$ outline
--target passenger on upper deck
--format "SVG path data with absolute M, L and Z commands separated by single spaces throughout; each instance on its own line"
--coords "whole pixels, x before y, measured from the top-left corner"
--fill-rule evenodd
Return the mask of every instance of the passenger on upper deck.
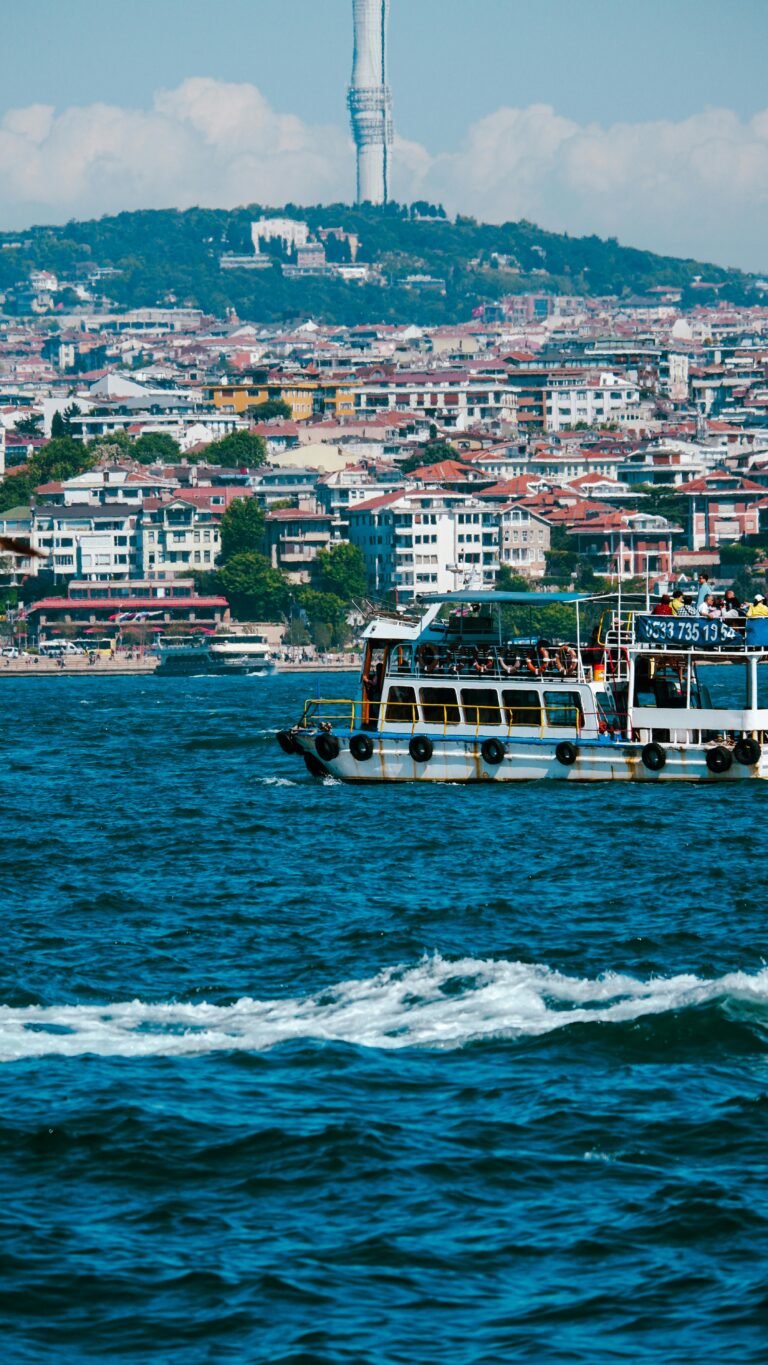
M 672 610 L 670 595 L 665 593 L 653 609 L 652 615 L 657 616 L 671 616 L 677 614 Z
M 747 617 L 751 619 L 768 617 L 768 606 L 766 606 L 765 597 L 759 593 L 754 596 L 753 601 L 747 612 Z
M 712 593 L 707 593 L 700 602 L 698 608 L 698 615 L 701 617 L 718 617 L 720 613 L 715 606 L 716 600 Z
M 723 603 L 723 618 L 731 621 L 743 618 L 745 614 L 744 608 L 732 588 L 726 591 Z
M 671 611 L 673 615 L 678 615 L 682 610 L 684 603 L 684 599 L 683 590 L 678 586 L 673 593 L 670 602 Z
M 713 592 L 709 580 L 709 575 L 703 572 L 698 575 L 699 586 L 696 604 L 697 611 L 699 611 L 707 596 Z

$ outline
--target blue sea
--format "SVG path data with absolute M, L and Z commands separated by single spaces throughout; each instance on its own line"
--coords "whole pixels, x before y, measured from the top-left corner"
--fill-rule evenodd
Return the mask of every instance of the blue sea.
M 275 729 L 298 718 L 305 695 L 348 695 L 354 679 L 300 675 L 267 679 L 3 678 L 2 945 L 0 949 L 0 1349 L 4 1364 L 103 1360 L 171 1365 L 235 1362 L 307 1365 L 478 1365 L 482 1362 L 765 1362 L 768 1358 L 768 991 L 765 857 L 768 792 L 758 783 L 710 786 L 578 785 L 348 787 L 312 778 L 274 743 Z

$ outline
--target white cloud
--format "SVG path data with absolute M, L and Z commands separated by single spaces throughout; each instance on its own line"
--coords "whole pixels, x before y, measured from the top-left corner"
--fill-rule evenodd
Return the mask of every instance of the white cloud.
M 434 160 L 425 179 L 425 187 L 452 207 L 495 221 L 525 217 L 558 231 L 618 236 L 623 242 L 673 254 L 697 256 L 761 271 L 768 267 L 768 110 L 744 124 L 729 110 L 711 109 L 678 122 L 583 126 L 558 116 L 550 105 L 501 110 L 471 126 L 462 148 Z
M 710 109 L 678 122 L 660 121 L 639 124 L 581 125 L 557 114 L 550 106 L 536 105 L 523 109 L 503 108 L 474 124 L 457 150 L 434 157 L 421 145 L 398 138 L 395 150 L 395 191 L 399 198 L 441 199 L 448 208 L 492 221 L 526 217 L 554 230 L 617 236 L 624 242 L 681 255 L 693 255 L 757 270 L 768 270 L 768 109 L 745 123 L 729 110 Z M 255 86 L 194 77 L 173 90 L 158 92 L 149 111 L 100 104 L 71 108 L 59 114 L 44 104 L 9 111 L 0 122 L 0 225 L 10 227 L 141 207 L 332 201 L 349 199 L 354 179 L 353 147 L 344 128 L 313 126 L 292 115 L 275 112 Z

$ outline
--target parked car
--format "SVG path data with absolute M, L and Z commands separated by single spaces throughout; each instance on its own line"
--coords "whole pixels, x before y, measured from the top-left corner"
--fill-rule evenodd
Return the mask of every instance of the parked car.
M 57 658 L 65 656 L 79 656 L 85 653 L 83 649 L 69 640 L 57 639 L 50 640 L 41 642 L 39 646 L 39 653 L 43 656 Z

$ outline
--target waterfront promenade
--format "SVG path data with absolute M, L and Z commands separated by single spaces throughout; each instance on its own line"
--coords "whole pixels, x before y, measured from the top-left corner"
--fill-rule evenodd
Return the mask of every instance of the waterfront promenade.
M 0 680 L 4 677 L 56 677 L 73 676 L 110 677 L 154 674 L 159 660 L 153 655 L 133 656 L 119 654 L 110 658 L 98 658 L 91 664 L 87 656 L 72 656 L 59 659 L 53 659 L 42 656 L 0 659 Z M 276 660 L 276 671 L 283 673 L 324 672 L 330 673 L 356 671 L 360 668 L 359 655 L 333 656 L 325 660 L 298 661 Z

